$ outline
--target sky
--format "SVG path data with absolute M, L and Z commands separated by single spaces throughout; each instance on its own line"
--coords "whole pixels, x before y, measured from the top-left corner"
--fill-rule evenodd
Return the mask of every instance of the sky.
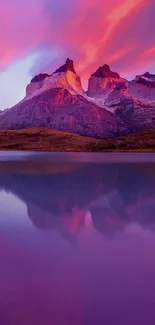
M 100 65 L 109 64 L 112 70 L 117 72 L 123 77 L 131 79 L 137 74 L 147 71 L 155 73 L 155 0 L 64 0 L 0 0 L 0 110 L 8 108 L 14 105 L 25 96 L 25 88 L 35 74 L 42 72 L 52 73 L 58 67 L 63 64 L 67 57 L 74 60 L 75 68 L 81 78 L 84 86 L 90 76 Z

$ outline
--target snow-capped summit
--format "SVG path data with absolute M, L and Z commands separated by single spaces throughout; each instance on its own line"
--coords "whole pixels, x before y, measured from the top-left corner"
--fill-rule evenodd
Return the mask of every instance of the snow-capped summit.
M 152 75 L 148 73 L 146 73 L 142 75 L 137 75 L 133 81 L 134 81 L 138 84 L 139 84 L 152 88 L 150 87 L 155 88 L 155 75 Z
M 130 94 L 140 100 L 151 101 L 155 101 L 155 75 L 148 72 L 145 73 L 141 75 L 137 75 L 133 80 L 128 82 L 128 90 Z
M 142 77 L 144 79 L 152 81 L 155 81 L 155 75 L 153 74 L 151 74 L 148 72 L 145 73 L 141 75 L 136 77 Z
M 57 87 L 61 88 L 66 89 L 71 93 L 75 95 L 78 94 L 83 94 L 83 91 L 80 78 L 76 73 L 74 66 L 73 61 L 68 58 L 67 57 L 66 63 L 55 71 L 55 72 L 50 75 L 49 75 L 45 73 L 34 77 L 29 84 L 26 89 L 26 99 L 30 98 L 39 94 L 40 93 L 52 88 L 57 88 Z
M 124 81 L 125 80 L 121 78 L 118 73 L 111 71 L 110 67 L 106 64 L 104 65 L 99 67 L 91 76 L 88 83 L 88 93 L 87 93 L 89 97 L 98 97 L 102 96 L 104 97 L 115 87 L 118 82 Z

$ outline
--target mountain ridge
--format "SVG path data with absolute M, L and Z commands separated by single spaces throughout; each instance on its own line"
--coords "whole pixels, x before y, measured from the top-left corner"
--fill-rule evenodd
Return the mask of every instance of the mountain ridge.
M 80 76 L 76 72 L 73 60 L 67 58 L 66 63 L 52 73 L 53 74 L 41 73 L 33 77 L 26 88 L 26 96 L 17 104 L 0 115 L 0 129 L 20 129 L 30 127 L 44 127 L 53 128 L 62 131 L 74 133 L 84 136 L 99 138 L 110 138 L 125 134 L 131 133 L 146 128 L 155 127 L 155 75 L 151 74 L 147 72 L 142 75 L 137 75 L 133 80 L 129 81 L 121 77 L 117 72 L 113 72 L 107 64 L 102 65 L 90 76 L 87 91 L 83 90 Z

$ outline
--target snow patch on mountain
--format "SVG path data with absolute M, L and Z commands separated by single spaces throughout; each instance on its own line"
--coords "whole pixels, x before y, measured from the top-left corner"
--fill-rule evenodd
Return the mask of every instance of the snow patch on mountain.
M 65 64 L 59 68 L 53 73 L 49 75 L 45 73 L 34 77 L 29 84 L 26 89 L 26 97 L 23 99 L 30 99 L 38 95 L 47 90 L 54 88 L 60 88 L 67 89 L 72 95 L 81 94 L 81 96 L 84 92 L 82 88 L 81 81 L 80 77 L 76 74 L 76 72 L 74 68 L 73 61 L 69 59 L 67 59 Z
M 83 94 L 83 89 L 82 89 L 80 77 L 71 71 L 68 71 L 64 73 L 53 73 L 51 76 L 47 77 L 42 81 L 37 82 L 35 83 L 31 83 L 27 86 L 26 91 L 26 99 L 31 98 L 35 96 L 40 94 L 45 91 L 52 88 L 62 88 L 67 89 L 70 93 L 74 95 L 77 94 Z

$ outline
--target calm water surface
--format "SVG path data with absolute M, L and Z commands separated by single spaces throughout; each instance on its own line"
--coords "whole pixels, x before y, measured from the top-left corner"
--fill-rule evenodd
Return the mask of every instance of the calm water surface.
M 95 154 L 60 154 L 10 153 L 1 152 L 0 157 L 0 325 L 155 325 L 155 155 Z

